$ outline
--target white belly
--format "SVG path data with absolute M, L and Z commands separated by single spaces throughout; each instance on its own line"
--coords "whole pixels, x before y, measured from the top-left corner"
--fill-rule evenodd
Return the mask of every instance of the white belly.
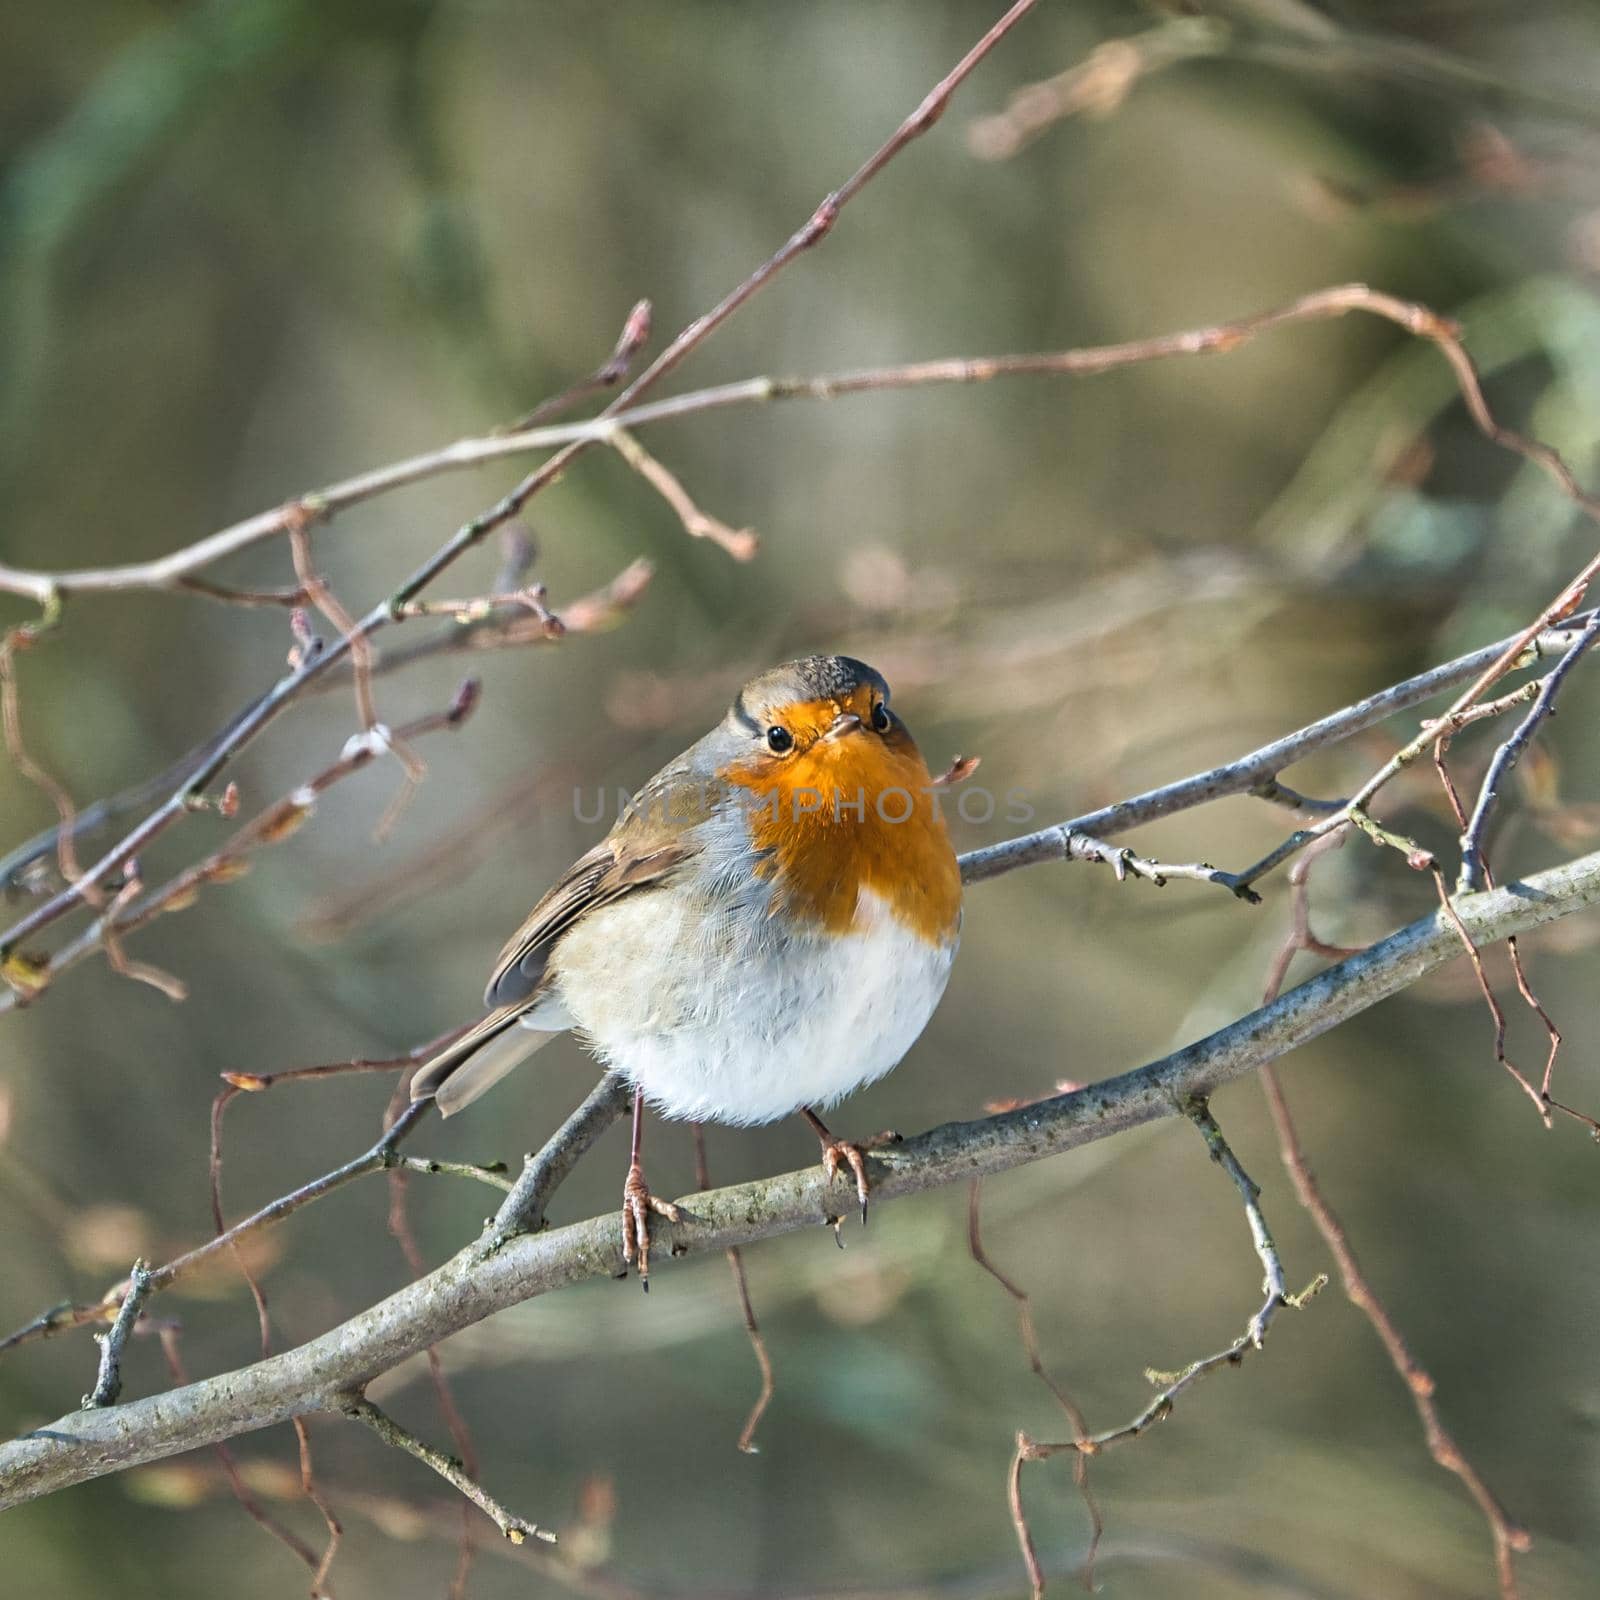
M 685 915 L 674 896 L 631 895 L 586 917 L 562 940 L 555 961 L 562 1006 L 605 1064 L 623 1072 L 666 1117 L 744 1125 L 771 1122 L 807 1106 L 824 1107 L 892 1071 L 921 1033 L 943 994 L 956 945 L 930 946 L 890 918 L 875 899 L 863 899 L 853 931 L 845 935 L 779 935 L 775 924 L 746 901 L 735 914 L 708 925 L 702 917 Z

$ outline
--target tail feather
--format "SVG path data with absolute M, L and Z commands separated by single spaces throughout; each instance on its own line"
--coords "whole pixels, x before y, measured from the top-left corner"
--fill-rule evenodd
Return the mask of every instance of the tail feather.
M 442 1116 L 450 1116 L 476 1099 L 556 1034 L 518 1027 L 518 1021 L 528 1011 L 525 1003 L 492 1010 L 474 1026 L 425 1064 L 413 1078 L 410 1091 L 412 1101 L 433 1097 Z

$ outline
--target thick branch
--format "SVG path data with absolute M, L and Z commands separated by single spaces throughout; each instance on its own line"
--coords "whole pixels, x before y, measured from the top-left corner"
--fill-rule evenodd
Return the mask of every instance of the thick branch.
M 0 1510 L 79 1482 L 317 1411 L 337 1411 L 350 1391 L 463 1328 L 511 1305 L 584 1279 L 617 1274 L 621 1264 L 618 1219 L 610 1214 L 554 1231 L 521 1235 L 493 1249 L 491 1232 L 432 1273 L 300 1348 L 153 1398 L 66 1416 L 0 1448 Z M 1209 1037 L 1139 1069 L 1068 1094 L 975 1122 L 949 1124 L 874 1155 L 874 1193 L 883 1200 L 1024 1165 L 1166 1116 L 1182 1114 L 1190 1103 L 1355 1016 L 1460 954 L 1460 933 L 1442 909 L 1324 972 Z M 673 1254 L 720 1250 L 819 1224 L 838 1214 L 842 1200 L 814 1168 L 683 1199 L 684 1221 L 657 1225 Z M 1458 918 L 1479 947 L 1573 913 L 1600 902 L 1600 852 L 1513 884 L 1459 901 Z

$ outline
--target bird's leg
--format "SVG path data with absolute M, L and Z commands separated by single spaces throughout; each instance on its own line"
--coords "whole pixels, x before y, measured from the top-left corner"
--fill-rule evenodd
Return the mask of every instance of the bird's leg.
M 643 1090 L 636 1090 L 634 1098 L 630 1165 L 624 1187 L 622 1215 L 623 1256 L 625 1263 L 637 1263 L 642 1289 L 649 1292 L 650 1216 L 655 1213 L 675 1222 L 681 1220 L 682 1213 L 676 1205 L 656 1198 L 647 1186 L 641 1164 L 643 1112 Z
M 822 1164 L 830 1185 L 842 1167 L 847 1167 L 854 1176 L 864 1226 L 867 1218 L 870 1186 L 865 1164 L 865 1152 L 901 1141 L 901 1134 L 892 1130 L 886 1130 L 859 1142 L 836 1139 L 825 1125 L 809 1107 L 801 1107 L 801 1113 L 820 1140 Z

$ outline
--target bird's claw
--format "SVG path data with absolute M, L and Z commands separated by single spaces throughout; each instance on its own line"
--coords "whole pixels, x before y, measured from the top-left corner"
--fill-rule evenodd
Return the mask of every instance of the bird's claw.
M 651 1240 L 650 1218 L 653 1213 L 674 1222 L 682 1221 L 682 1211 L 674 1204 L 655 1197 L 646 1183 L 642 1169 L 637 1164 L 630 1166 L 624 1186 L 622 1216 L 623 1259 L 626 1264 L 637 1264 L 641 1285 L 648 1293 Z
M 866 1170 L 865 1155 L 868 1151 L 901 1141 L 901 1135 L 893 1130 L 887 1130 L 860 1142 L 832 1139 L 823 1141 L 821 1159 L 826 1177 L 830 1185 L 834 1182 L 841 1170 L 847 1167 L 854 1178 L 863 1226 L 867 1220 L 870 1191 L 870 1181 Z

